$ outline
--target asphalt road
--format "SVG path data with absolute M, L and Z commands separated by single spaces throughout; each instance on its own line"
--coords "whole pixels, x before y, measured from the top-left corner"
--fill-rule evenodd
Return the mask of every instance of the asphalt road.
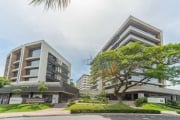
M 179 116 L 175 115 L 145 115 L 129 114 L 122 114 L 118 115 L 117 114 L 113 115 L 77 115 L 61 116 L 54 116 L 38 117 L 26 117 L 10 118 L 5 118 L 1 120 L 180 120 L 180 114 Z

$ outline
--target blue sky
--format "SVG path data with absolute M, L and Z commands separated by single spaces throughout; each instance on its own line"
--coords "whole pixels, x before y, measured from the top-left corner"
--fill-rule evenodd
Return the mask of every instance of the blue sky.
M 84 73 L 89 74 L 89 67 L 86 63 L 87 59 L 96 54 L 116 31 L 127 18 L 130 14 L 152 25 L 157 27 L 163 31 L 164 44 L 180 42 L 180 13 L 179 15 L 180 7 L 180 0 L 71 0 L 70 4 L 66 10 L 61 12 L 53 10 L 45 11 L 42 6 L 32 6 L 28 5 L 30 0 L 1 0 L 0 3 L 0 52 L 0 74 L 2 77 L 4 70 L 5 62 L 7 54 L 14 48 L 22 44 L 38 40 L 45 40 L 62 55 L 71 62 L 72 66 L 72 77 L 75 81 Z

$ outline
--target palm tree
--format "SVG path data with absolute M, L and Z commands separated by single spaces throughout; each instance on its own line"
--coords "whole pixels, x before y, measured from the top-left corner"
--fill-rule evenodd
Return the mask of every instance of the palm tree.
M 31 0 L 30 4 L 35 5 L 39 5 L 44 4 L 45 9 L 64 9 L 69 5 L 70 1 L 71 0 Z

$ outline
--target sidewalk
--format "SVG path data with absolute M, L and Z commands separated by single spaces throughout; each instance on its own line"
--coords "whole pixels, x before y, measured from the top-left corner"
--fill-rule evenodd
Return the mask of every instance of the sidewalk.
M 21 112 L 5 113 L 0 113 L 0 119 L 4 118 L 8 118 L 21 117 L 28 117 L 43 116 L 57 116 L 66 115 L 70 115 L 70 111 L 68 110 L 64 110 L 64 108 L 50 108 L 48 109 L 42 110 L 31 112 Z M 158 115 L 180 115 L 173 111 L 161 111 L 161 114 L 155 114 Z M 113 115 L 111 114 L 115 115 L 120 114 L 125 114 L 123 113 L 98 113 L 100 115 L 106 114 L 105 115 L 109 114 Z M 96 113 L 92 113 L 93 114 L 98 114 Z M 87 113 L 87 114 L 91 114 L 91 113 Z M 153 114 L 149 114 L 147 115 L 151 115 Z M 129 114 L 131 114 L 130 112 Z M 133 112 L 132 114 L 134 114 Z
M 0 120 L 1 118 L 5 118 L 20 117 L 26 117 L 24 116 L 28 117 L 33 116 L 31 117 L 38 116 L 53 116 L 66 115 L 70 115 L 70 111 L 68 110 L 64 110 L 64 108 L 50 108 L 48 109 L 42 110 L 31 112 L 21 112 L 7 113 L 0 113 Z
M 180 115 L 180 114 L 179 114 L 174 111 L 161 111 L 161 114 L 170 115 Z

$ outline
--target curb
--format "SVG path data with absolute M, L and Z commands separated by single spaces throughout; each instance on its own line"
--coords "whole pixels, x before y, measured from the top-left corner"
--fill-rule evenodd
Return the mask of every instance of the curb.
M 41 117 L 54 116 L 69 116 L 73 114 L 51 114 L 49 115 L 24 115 L 10 116 L 4 116 L 0 117 L 0 119 L 10 118 L 14 118 L 27 117 Z
M 160 116 L 158 115 L 163 115 L 167 116 L 165 115 L 172 116 L 180 116 L 179 114 L 167 114 L 163 113 L 159 114 L 142 114 L 128 113 L 79 113 L 77 114 L 51 114 L 47 115 L 49 114 L 43 115 L 28 115 L 24 114 L 15 116 L 4 116 L 0 117 L 0 119 L 10 118 L 14 118 L 27 117 L 40 117 L 55 116 L 68 116 L 75 115 L 73 116 L 84 115 L 106 115 L 104 116 L 113 115 L 128 115 L 126 114 L 130 115 L 134 115 L 132 116 L 137 115 L 148 115 L 148 116 L 153 115 Z

